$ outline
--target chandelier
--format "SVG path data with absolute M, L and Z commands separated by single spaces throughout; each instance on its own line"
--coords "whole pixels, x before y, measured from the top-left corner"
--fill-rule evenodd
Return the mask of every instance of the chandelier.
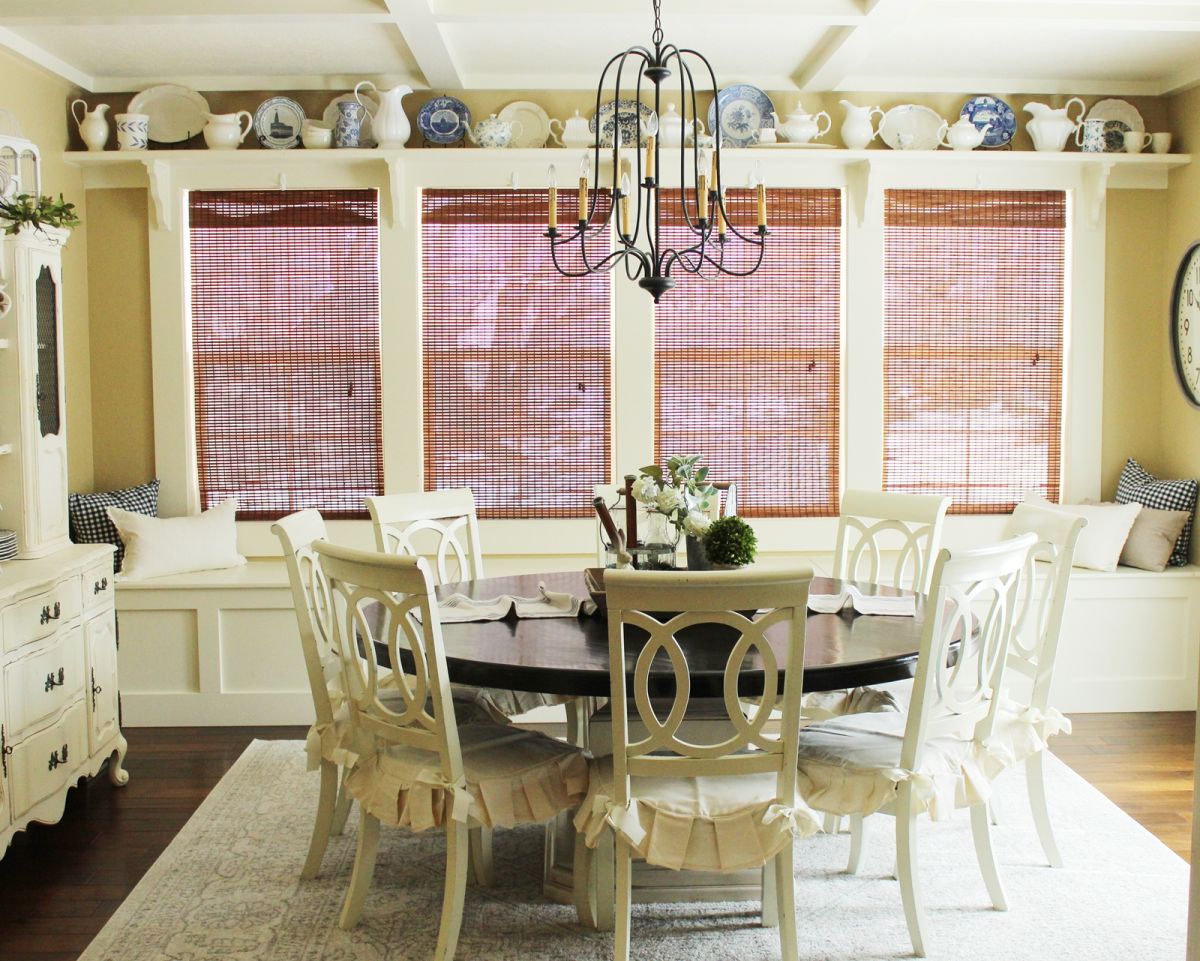
M 627 276 L 652 295 L 655 302 L 675 285 L 674 270 L 707 277 L 718 273 L 747 277 L 760 267 L 767 234 L 765 187 L 760 177 L 755 184 L 758 226 L 744 234 L 730 218 L 721 171 L 721 144 L 719 114 L 711 148 L 702 147 L 698 137 L 687 136 L 698 118 L 693 68 L 701 75 L 702 90 L 710 86 L 715 104 L 717 95 L 716 79 L 708 60 L 696 51 L 665 42 L 660 20 L 660 0 L 653 0 L 654 18 L 653 49 L 634 45 L 610 59 L 601 75 L 596 98 L 594 159 L 585 154 L 580 170 L 577 225 L 563 233 L 557 226 L 557 182 L 554 166 L 549 167 L 548 236 L 554 266 L 566 277 L 582 277 L 624 266 Z M 683 121 L 678 147 L 679 173 L 678 191 L 671 195 L 678 205 L 667 211 L 660 181 L 663 171 L 659 119 L 663 84 L 674 74 L 678 75 Z M 611 201 L 599 212 L 597 202 L 604 190 L 589 190 L 589 172 L 594 169 L 599 188 L 603 94 L 612 76 L 612 173 L 606 192 Z M 644 79 L 653 84 L 653 113 L 646 118 L 639 117 Z M 636 95 L 632 101 L 621 98 L 622 82 L 628 72 L 637 71 Z M 615 215 L 618 246 L 598 245 Z M 727 247 L 747 245 L 742 253 L 726 258 Z M 562 262 L 568 250 L 576 251 L 567 265 Z M 625 131 L 631 132 L 631 143 L 623 143 Z

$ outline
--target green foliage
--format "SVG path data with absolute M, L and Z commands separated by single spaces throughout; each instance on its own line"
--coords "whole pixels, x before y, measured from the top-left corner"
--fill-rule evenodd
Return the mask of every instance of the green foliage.
M 44 226 L 59 228 L 74 228 L 80 224 L 74 203 L 66 202 L 61 193 L 57 200 L 49 196 L 34 197 L 28 194 L 20 194 L 10 199 L 0 199 L 0 218 L 9 222 L 4 231 L 8 235 L 16 234 L 22 226 L 27 224 L 39 229 Z
M 740 566 L 751 563 L 756 555 L 757 539 L 753 529 L 739 517 L 734 515 L 714 520 L 702 539 L 704 549 L 710 563 L 719 565 Z
M 689 513 L 704 513 L 709 510 L 710 498 L 716 494 L 716 488 L 706 482 L 709 467 L 698 467 L 702 454 L 674 455 L 668 458 L 665 471 L 661 466 L 653 464 L 640 468 L 639 479 L 648 478 L 657 488 L 651 492 L 644 492 L 636 498 L 650 511 L 665 514 L 677 527 L 682 528 Z M 657 495 L 673 488 L 679 495 L 676 505 L 668 509 L 655 504 Z

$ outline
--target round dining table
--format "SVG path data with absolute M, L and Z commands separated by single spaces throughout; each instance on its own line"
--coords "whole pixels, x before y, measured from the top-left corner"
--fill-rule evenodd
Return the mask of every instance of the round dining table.
M 608 620 L 598 612 L 591 615 L 442 623 L 442 632 L 449 679 L 455 683 L 549 694 L 606 697 L 610 694 Z M 848 609 L 836 614 L 809 613 L 806 621 L 803 690 L 827 691 L 899 680 L 914 676 L 924 619 L 923 601 L 918 596 L 915 616 L 860 615 Z M 548 591 L 589 597 L 582 570 L 489 578 L 438 587 L 439 599 L 458 593 L 482 602 L 502 596 L 537 597 L 543 584 Z M 693 697 L 720 697 L 733 631 L 718 625 L 703 625 L 683 630 Z M 660 650 L 650 669 L 651 696 L 672 696 L 675 674 L 667 654 Z M 746 658 L 739 676 L 743 694 L 762 694 L 762 662 L 756 650 Z M 640 647 L 638 629 L 626 627 L 627 674 L 631 677 Z M 784 626 L 766 634 L 777 656 L 780 683 L 784 682 Z M 842 581 L 814 576 L 810 590 L 814 595 L 840 592 Z

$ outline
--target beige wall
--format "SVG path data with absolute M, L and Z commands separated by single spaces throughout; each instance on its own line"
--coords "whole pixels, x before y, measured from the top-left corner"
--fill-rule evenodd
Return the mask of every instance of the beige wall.
M 83 224 L 75 231 L 63 255 L 64 345 L 70 490 L 90 491 L 93 479 L 93 445 L 88 307 L 87 251 L 89 220 L 80 172 L 64 163 L 61 155 L 67 144 L 67 109 L 77 90 L 71 84 L 0 48 L 0 107 L 15 115 L 23 135 L 39 146 L 42 159 L 42 193 L 56 196 L 60 193 L 79 208 Z

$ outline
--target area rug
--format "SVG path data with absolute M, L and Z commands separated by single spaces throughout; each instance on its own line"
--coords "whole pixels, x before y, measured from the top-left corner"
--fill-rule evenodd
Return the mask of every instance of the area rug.
M 87 961 L 426 961 L 435 945 L 442 891 L 445 839 L 439 834 L 416 835 L 384 828 L 373 888 L 356 931 L 343 933 L 334 925 L 354 859 L 354 825 L 332 840 L 319 878 L 299 881 L 317 797 L 317 776 L 307 772 L 300 742 L 255 741 L 234 765 L 81 957 Z M 998 786 L 1000 819 L 994 835 L 1012 910 L 992 911 L 975 860 L 968 818 L 921 824 L 920 861 L 933 957 L 962 961 L 1095 961 L 1184 957 L 1188 870 L 1183 861 L 1055 758 L 1048 758 L 1047 781 L 1066 867 L 1057 871 L 1046 866 L 1030 820 L 1020 772 L 1009 772 Z M 894 857 L 890 818 L 876 826 L 867 863 L 859 877 L 844 874 L 848 836 L 819 836 L 797 842 L 797 903 L 801 959 L 888 959 L 911 955 L 897 883 L 888 877 Z M 544 901 L 540 891 L 543 832 L 537 827 L 498 832 L 494 843 L 498 884 L 492 890 L 469 886 L 457 958 L 496 961 L 598 961 L 612 957 L 612 935 L 582 929 L 572 908 Z M 632 954 L 640 961 L 706 961 L 779 957 L 777 933 L 758 926 L 756 903 L 635 905 Z

